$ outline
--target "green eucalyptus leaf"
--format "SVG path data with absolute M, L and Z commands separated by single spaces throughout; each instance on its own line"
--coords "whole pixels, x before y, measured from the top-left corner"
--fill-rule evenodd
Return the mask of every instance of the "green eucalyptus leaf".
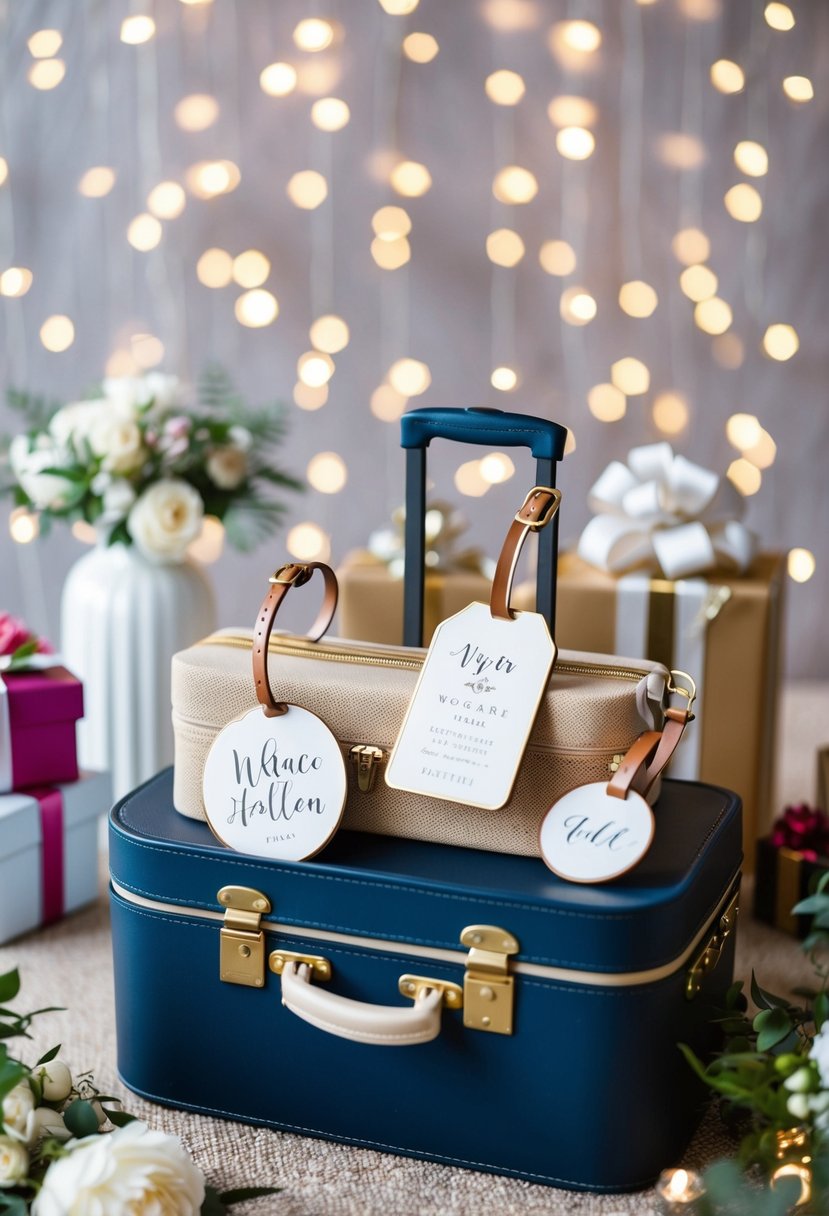
M 813 1004 L 813 1012 L 816 1029 L 819 1031 L 829 1017 L 829 992 L 824 990 L 816 995 Z
M 36 1067 L 48 1063 L 57 1057 L 60 1051 L 62 1045 L 58 1044 L 37 1060 Z
M 245 1201 L 279 1193 L 283 1189 L 278 1187 L 258 1187 L 253 1186 L 237 1188 L 220 1193 L 219 1198 L 226 1207 Z
M 73 1136 L 79 1139 L 96 1133 L 99 1125 L 97 1115 L 91 1103 L 83 1099 L 76 1099 L 63 1111 L 63 1116 L 66 1126 Z
M 18 969 L 15 969 L 0 976 L 0 1002 L 4 1003 L 12 1000 L 18 995 L 20 988 L 20 981 Z
M 211 1186 L 206 1186 L 205 1191 L 205 1198 L 201 1207 L 201 1216 L 225 1216 L 227 1209 L 218 1192 Z
M 785 998 L 779 997 L 761 988 L 756 978 L 754 971 L 752 971 L 751 986 L 751 997 L 757 1007 L 762 1010 L 770 1010 L 774 1008 L 788 1008 L 788 1002 Z
M 127 1112 L 106 1107 L 102 1107 L 110 1122 L 117 1127 L 123 1127 L 136 1120 L 136 1116 L 131 1115 Z

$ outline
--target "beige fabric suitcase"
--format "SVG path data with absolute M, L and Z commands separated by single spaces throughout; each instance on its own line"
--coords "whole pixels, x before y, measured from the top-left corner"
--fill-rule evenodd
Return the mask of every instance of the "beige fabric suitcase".
M 290 634 L 273 634 L 268 662 L 272 685 L 281 698 L 312 711 L 325 721 L 340 742 L 349 773 L 349 789 L 343 823 L 344 828 L 512 854 L 537 855 L 540 823 L 554 800 L 580 784 L 607 779 L 615 762 L 644 730 L 661 730 L 669 672 L 658 663 L 576 652 L 561 651 L 534 726 L 511 799 L 496 812 L 419 796 L 388 788 L 383 777 L 384 763 L 392 749 L 426 653 L 424 649 L 380 646 L 327 637 L 316 643 Z M 175 738 L 174 805 L 185 816 L 203 819 L 202 776 L 207 753 L 219 729 L 256 706 L 251 667 L 251 630 L 222 630 L 174 657 L 172 671 L 173 722 Z

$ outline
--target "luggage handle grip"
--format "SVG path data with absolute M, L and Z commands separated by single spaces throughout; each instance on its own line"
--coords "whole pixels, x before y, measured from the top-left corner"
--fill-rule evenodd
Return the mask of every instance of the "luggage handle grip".
M 281 971 L 282 1004 L 294 1014 L 310 1024 L 328 1033 L 353 1041 L 382 1046 L 404 1046 L 431 1041 L 440 1035 L 443 995 L 439 988 L 425 989 L 417 995 L 412 1007 L 385 1006 L 367 1003 L 325 991 L 311 984 L 312 971 L 305 963 L 291 961 Z
M 500 444 L 504 446 L 528 447 L 535 459 L 562 460 L 567 437 L 567 429 L 557 423 L 528 415 L 484 407 L 470 407 L 463 409 L 440 407 L 426 407 L 407 412 L 401 418 L 401 444 L 403 448 L 427 448 L 433 438 L 442 438 L 480 445 Z

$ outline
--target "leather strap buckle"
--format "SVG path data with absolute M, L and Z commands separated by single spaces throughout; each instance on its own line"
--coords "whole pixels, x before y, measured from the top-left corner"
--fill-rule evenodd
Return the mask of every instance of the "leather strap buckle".
M 561 492 L 557 489 L 540 486 L 535 486 L 527 495 L 522 506 L 514 517 L 515 521 L 534 531 L 540 531 L 553 519 L 559 507 L 561 499 Z
M 694 721 L 695 716 L 690 710 L 696 699 L 696 683 L 688 673 L 680 670 L 670 670 L 667 686 L 668 695 L 674 694 L 687 699 L 686 722 Z M 681 677 L 683 684 L 678 683 L 677 677 Z
M 313 570 L 306 565 L 298 563 L 289 563 L 280 567 L 269 579 L 269 583 L 290 586 L 301 586 L 307 583 L 312 576 Z

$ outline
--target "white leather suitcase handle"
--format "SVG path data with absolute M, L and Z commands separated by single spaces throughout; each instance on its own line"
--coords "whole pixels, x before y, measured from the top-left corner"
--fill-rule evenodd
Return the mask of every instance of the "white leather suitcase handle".
M 439 1036 L 441 1026 L 442 993 L 433 988 L 418 996 L 412 1007 L 383 1006 L 358 1001 L 325 991 L 311 984 L 311 970 L 306 964 L 293 961 L 286 964 L 281 974 L 282 1004 L 296 1015 L 317 1028 L 334 1035 L 354 1041 L 383 1046 L 403 1046 L 427 1042 Z

